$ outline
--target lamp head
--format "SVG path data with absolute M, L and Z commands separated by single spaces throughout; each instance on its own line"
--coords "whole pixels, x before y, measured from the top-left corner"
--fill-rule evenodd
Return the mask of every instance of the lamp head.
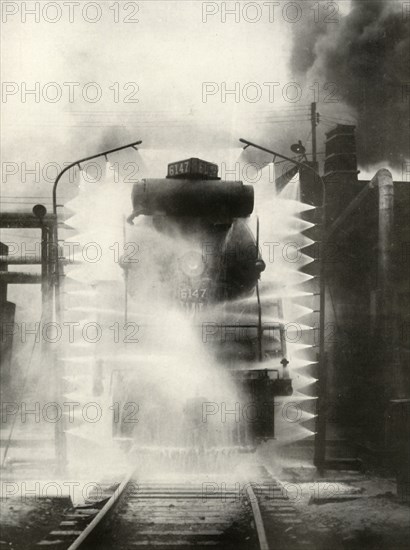
M 44 218 L 47 212 L 47 210 L 45 206 L 41 204 L 37 204 L 33 207 L 32 211 L 35 216 L 41 220 Z
M 300 155 L 304 155 L 306 153 L 306 149 L 303 145 L 301 141 L 299 139 L 298 143 L 291 145 L 291 147 L 290 147 L 292 151 L 293 152 Z

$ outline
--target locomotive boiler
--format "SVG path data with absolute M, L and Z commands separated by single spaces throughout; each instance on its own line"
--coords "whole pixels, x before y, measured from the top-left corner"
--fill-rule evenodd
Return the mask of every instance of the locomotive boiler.
M 287 374 L 286 349 L 283 324 L 265 322 L 263 316 L 264 305 L 260 300 L 259 283 L 266 266 L 259 249 L 258 221 L 255 236 L 251 230 L 249 220 L 254 208 L 254 188 L 239 181 L 225 181 L 218 178 L 218 165 L 195 158 L 169 163 L 167 177 L 160 179 L 145 179 L 135 183 L 132 192 L 133 210 L 127 221 L 132 224 L 136 218 L 147 217 L 160 238 L 188 238 L 199 246 L 182 254 L 178 249 L 168 251 L 173 257 L 173 275 L 166 278 L 171 302 L 192 318 L 195 325 L 200 327 L 203 342 L 209 345 L 220 368 L 227 372 L 242 395 L 259 407 L 258 419 L 244 430 L 239 429 L 236 444 L 254 444 L 261 439 L 274 437 L 274 400 L 276 396 L 286 396 L 292 393 L 291 381 Z M 186 406 L 195 418 L 195 397 Z M 278 319 L 281 315 L 281 305 L 278 301 L 268 306 L 276 308 Z M 119 431 L 124 435 L 128 427 L 122 426 Z

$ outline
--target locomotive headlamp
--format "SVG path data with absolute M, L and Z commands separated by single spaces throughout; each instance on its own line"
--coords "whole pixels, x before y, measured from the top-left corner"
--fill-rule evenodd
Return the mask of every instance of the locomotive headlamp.
M 203 257 L 201 253 L 194 251 L 190 251 L 183 255 L 179 260 L 179 265 L 181 270 L 187 275 L 191 277 L 197 277 L 201 275 L 205 269 L 205 265 Z

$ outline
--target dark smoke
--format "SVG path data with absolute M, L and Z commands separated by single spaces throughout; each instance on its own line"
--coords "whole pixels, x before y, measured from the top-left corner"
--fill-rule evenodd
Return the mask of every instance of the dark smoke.
M 344 17 L 339 16 L 339 23 L 323 23 L 314 24 L 294 25 L 294 38 L 291 56 L 291 68 L 294 74 L 309 82 L 332 82 L 336 84 L 341 104 L 320 105 L 321 112 L 328 116 L 339 117 L 353 114 L 357 122 L 358 158 L 360 164 L 364 167 L 381 162 L 387 162 L 398 168 L 409 155 L 410 148 L 409 125 L 410 76 L 409 71 L 410 56 L 409 15 L 403 13 L 402 2 L 393 1 L 352 0 L 351 12 Z M 315 2 L 304 2 L 305 21 Z

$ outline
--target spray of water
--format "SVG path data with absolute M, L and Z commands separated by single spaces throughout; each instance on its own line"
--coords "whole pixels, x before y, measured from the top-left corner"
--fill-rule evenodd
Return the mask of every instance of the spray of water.
M 79 443 L 88 448 L 97 446 L 99 454 L 111 455 L 113 437 L 128 450 L 132 444 L 144 464 L 149 463 L 154 470 L 165 463 L 183 469 L 211 464 L 215 467 L 221 460 L 230 458 L 237 443 L 235 439 L 235 419 L 224 424 L 213 414 L 206 414 L 223 403 L 237 401 L 232 381 L 217 366 L 215 360 L 201 341 L 201 334 L 188 315 L 175 306 L 175 282 L 178 258 L 201 248 L 201 239 L 183 236 L 176 230 L 170 234 L 159 234 L 148 218 L 137 219 L 135 227 L 124 227 L 124 215 L 130 212 L 129 189 L 112 181 L 112 171 L 107 166 L 106 179 L 100 186 L 79 184 L 79 197 L 66 206 L 76 214 L 66 222 L 78 232 L 66 241 L 79 246 L 73 264 L 68 266 L 66 276 L 66 307 L 68 320 L 89 327 L 90 333 L 66 346 L 63 356 L 67 386 L 66 398 L 80 403 L 79 412 L 68 432 L 69 447 L 78 450 Z M 106 414 L 94 424 L 84 421 L 82 410 L 92 398 Z M 88 246 L 92 255 L 98 249 L 98 261 L 84 261 L 84 251 Z M 127 296 L 124 295 L 124 277 L 127 277 Z
M 82 404 L 67 431 L 72 464 L 77 467 L 78 446 L 96 450 L 105 467 L 113 456 L 113 435 L 117 443 L 118 460 L 123 460 L 120 450 L 133 446 L 141 467 L 150 470 L 170 468 L 183 470 L 226 467 L 239 458 L 240 425 L 235 415 L 223 415 L 221 409 L 232 410 L 232 404 L 244 401 L 228 372 L 229 368 L 246 369 L 259 367 L 235 356 L 237 341 L 231 343 L 232 359 L 221 364 L 210 345 L 204 345 L 200 327 L 205 319 L 221 322 L 231 319 L 256 323 L 256 294 L 209 308 L 206 313 L 190 315 L 179 307 L 175 295 L 179 259 L 193 252 L 202 253 L 201 234 L 184 235 L 177 229 L 159 233 L 150 218 L 138 217 L 133 227 L 124 225 L 124 217 L 130 213 L 130 186 L 121 181 L 116 183 L 112 167 L 108 165 L 104 182 L 94 185 L 80 180 L 78 196 L 66 206 L 75 214 L 66 222 L 77 231 L 66 242 L 79 245 L 72 264 L 67 266 L 65 290 L 66 319 L 89 329 L 83 336 L 66 346 L 62 356 L 65 372 L 66 398 Z M 296 324 L 311 313 L 311 309 L 297 305 L 297 298 L 305 294 L 299 285 L 310 277 L 299 270 L 312 259 L 303 254 L 303 248 L 312 242 L 301 233 L 310 225 L 299 218 L 300 212 L 310 207 L 301 204 L 297 177 L 277 196 L 272 178 L 272 166 L 267 166 L 255 186 L 255 213 L 247 222 L 253 232 L 259 217 L 259 247 L 267 265 L 259 285 L 264 323 L 281 323 L 286 325 L 287 357 L 290 362 L 295 395 L 281 400 L 276 408 L 276 436 L 279 443 L 294 441 L 312 434 L 301 424 L 313 416 L 305 412 L 294 421 L 289 403 L 299 403 L 308 398 L 300 390 L 316 380 L 297 373 L 307 364 L 302 352 L 309 347 L 300 344 L 300 330 L 309 330 L 308 324 Z M 157 164 L 185 157 L 187 153 L 148 151 L 141 160 L 142 175 L 158 175 Z M 94 401 L 103 413 L 96 423 L 84 419 L 83 407 Z M 278 357 L 262 364 L 267 368 L 282 369 Z M 211 160 L 221 161 L 224 153 L 234 158 L 238 151 L 215 153 Z M 191 156 L 205 156 L 198 151 Z
M 303 343 L 311 330 L 311 320 L 312 308 L 299 305 L 299 298 L 310 296 L 303 289 L 303 283 L 310 280 L 311 276 L 300 270 L 313 259 L 303 253 L 303 249 L 314 242 L 302 233 L 313 225 L 301 219 L 300 214 L 311 207 L 302 203 L 300 199 L 300 183 L 298 173 L 278 194 L 270 176 L 271 170 L 267 167 L 262 170 L 260 181 L 255 185 L 256 199 L 255 215 L 259 217 L 260 233 L 259 244 L 266 263 L 266 269 L 262 275 L 260 285 L 260 293 L 262 304 L 263 322 L 281 322 L 285 327 L 286 356 L 289 361 L 289 374 L 292 379 L 293 391 L 292 397 L 276 397 L 275 416 L 275 441 L 267 447 L 270 462 L 279 461 L 284 452 L 283 447 L 290 443 L 312 436 L 313 432 L 304 426 L 314 415 L 304 409 L 303 403 L 313 398 L 305 394 L 306 388 L 311 387 L 317 380 L 306 372 L 302 375 L 301 370 L 311 363 L 310 357 L 311 345 Z M 281 369 L 278 358 L 266 363 L 267 367 Z M 262 453 L 267 450 L 262 448 Z

